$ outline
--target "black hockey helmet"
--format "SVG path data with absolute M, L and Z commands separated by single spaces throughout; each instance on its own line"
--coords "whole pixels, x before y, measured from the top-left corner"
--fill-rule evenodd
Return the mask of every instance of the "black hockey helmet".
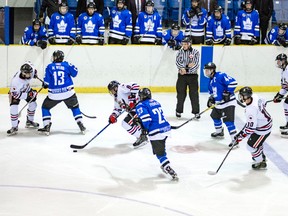
M 239 96 L 238 94 L 239 100 L 241 103 L 242 103 L 246 101 L 248 99 L 252 97 L 253 92 L 251 87 L 246 86 L 242 88 L 239 90 Z
M 218 6 L 214 9 L 213 13 L 215 18 L 219 20 L 221 19 L 223 11 L 223 8 L 221 6 Z M 216 16 L 215 12 L 216 14 L 218 12 L 221 14 L 219 15 Z
M 148 14 L 153 14 L 154 10 L 154 1 L 150 0 L 147 0 L 145 4 L 145 12 Z M 150 8 L 148 11 L 147 7 L 148 7 L 151 6 L 152 7 L 152 11 Z
M 59 7 L 59 13 L 63 15 L 65 15 L 68 11 L 68 6 L 67 2 L 64 1 L 62 2 L 58 5 Z
M 171 29 L 174 30 L 180 30 L 180 26 L 176 23 L 174 23 L 171 25 Z
M 284 23 L 281 23 L 278 25 L 279 29 L 286 31 L 287 27 L 288 26 Z
M 150 6 L 154 7 L 154 1 L 151 0 L 147 0 L 145 4 L 145 6 Z
M 96 4 L 93 2 L 89 2 L 87 6 L 87 9 L 90 8 L 96 9 Z
M 121 10 L 125 9 L 125 0 L 118 0 L 116 1 L 116 5 L 118 9 L 119 10 Z M 121 3 L 124 5 L 121 7 L 119 7 L 118 4 Z
M 64 59 L 64 55 L 63 51 L 59 50 L 57 50 L 53 52 L 52 57 L 52 62 L 62 62 Z
M 248 12 L 251 12 L 253 9 L 253 1 L 251 0 L 245 0 L 244 3 L 243 7 L 245 7 L 242 9 Z M 247 9 L 247 4 L 251 4 L 252 5 L 248 8 Z
M 216 70 L 216 65 L 212 62 L 210 62 L 204 65 L 204 76 L 208 78 L 212 78 L 213 77 Z
M 86 9 L 88 15 L 90 16 L 94 15 L 94 14 L 96 10 L 96 4 L 93 2 L 89 2 Z M 91 9 L 93 10 L 88 10 Z
M 276 66 L 282 69 L 284 69 L 287 65 L 288 64 L 287 59 L 287 55 L 284 53 L 280 53 L 282 54 L 277 55 L 275 61 L 277 61 L 276 64 Z M 278 62 L 279 61 L 281 62 Z
M 143 100 L 151 99 L 152 97 L 152 96 L 151 92 L 149 88 L 144 88 L 140 89 L 138 94 L 140 98 L 140 101 L 145 101 Z
M 41 23 L 39 19 L 37 18 L 35 18 L 34 20 L 33 18 L 32 25 L 34 31 L 38 31 L 40 29 L 41 25 Z M 35 26 L 36 26 L 38 25 L 38 26 L 36 29 Z
M 111 80 L 113 81 L 110 81 L 107 87 L 110 94 L 115 96 L 116 98 L 117 94 L 118 86 L 121 84 L 117 81 L 115 80 Z M 115 92 L 112 92 L 113 91 Z
M 190 43 L 191 45 L 191 41 L 190 37 L 186 37 L 180 42 L 185 43 Z
M 33 68 L 31 67 L 32 66 L 27 63 L 26 63 L 24 64 L 20 67 L 20 69 L 21 73 L 30 74 L 33 72 Z
M 204 65 L 204 69 L 211 69 L 216 70 L 216 65 L 212 62 L 210 62 Z

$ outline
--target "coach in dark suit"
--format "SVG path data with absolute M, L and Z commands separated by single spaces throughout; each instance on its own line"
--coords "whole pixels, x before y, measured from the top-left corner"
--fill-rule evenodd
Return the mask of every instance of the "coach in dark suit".
M 78 0 L 76 11 L 76 17 L 78 18 L 81 13 L 86 12 L 87 6 L 90 1 L 88 0 Z M 97 12 L 103 15 L 104 4 L 104 0 L 93 0 L 93 1 L 96 5 Z

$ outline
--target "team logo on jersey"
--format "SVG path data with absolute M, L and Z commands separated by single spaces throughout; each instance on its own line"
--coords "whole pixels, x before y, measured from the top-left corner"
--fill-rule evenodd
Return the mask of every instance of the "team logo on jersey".
M 195 56 L 192 54 L 190 54 L 189 57 L 191 59 Z

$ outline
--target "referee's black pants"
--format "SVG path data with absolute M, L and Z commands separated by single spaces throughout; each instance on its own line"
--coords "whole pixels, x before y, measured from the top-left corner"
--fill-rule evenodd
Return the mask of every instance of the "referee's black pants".
M 187 85 L 189 89 L 189 96 L 191 103 L 192 109 L 192 113 L 195 114 L 199 113 L 199 94 L 198 90 L 199 86 L 198 79 L 198 74 L 190 74 L 182 75 L 178 74 L 178 78 L 176 83 L 177 99 L 176 112 L 179 113 L 183 113 L 183 109 L 185 100 L 187 95 Z

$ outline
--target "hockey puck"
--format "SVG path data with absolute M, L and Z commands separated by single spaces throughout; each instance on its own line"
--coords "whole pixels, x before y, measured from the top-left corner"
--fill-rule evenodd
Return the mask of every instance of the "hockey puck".
M 73 150 L 74 153 L 77 153 L 77 150 Z

